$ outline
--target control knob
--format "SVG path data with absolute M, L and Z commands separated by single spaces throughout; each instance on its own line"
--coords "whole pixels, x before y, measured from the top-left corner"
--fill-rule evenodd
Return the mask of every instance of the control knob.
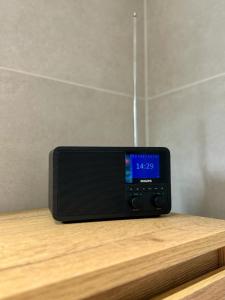
M 141 201 L 139 197 L 132 197 L 129 202 L 130 202 L 130 206 L 134 209 L 138 210 L 141 209 L 141 205 L 142 207 L 141 202 Z
M 165 203 L 163 195 L 157 194 L 158 195 L 154 195 L 152 199 L 152 201 L 153 205 L 157 208 L 163 208 Z

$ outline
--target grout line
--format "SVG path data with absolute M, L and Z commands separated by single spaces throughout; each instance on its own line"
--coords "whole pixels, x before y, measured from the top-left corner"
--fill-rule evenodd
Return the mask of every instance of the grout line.
M 79 87 L 90 89 L 97 91 L 120 96 L 128 98 L 132 98 L 132 95 L 126 94 L 127 93 L 117 92 L 112 90 L 101 88 L 96 87 L 79 83 L 71 81 L 60 79 L 53 77 L 43 75 L 34 73 L 6 67 L 0 66 L 0 70 L 13 72 L 16 73 L 30 76 L 34 77 L 48 80 L 61 83 Z M 144 97 L 137 97 L 141 100 L 144 100 Z
M 151 100 L 157 99 L 172 94 L 179 92 L 183 90 L 191 88 L 196 86 L 199 85 L 203 84 L 209 81 L 217 79 L 221 77 L 225 77 L 225 73 L 220 73 L 218 74 L 213 76 L 197 81 L 181 86 L 177 88 L 172 89 L 165 92 L 160 93 L 154 96 L 148 97 L 147 98 L 148 101 Z
M 145 90 L 145 115 L 144 113 L 145 120 L 145 126 L 144 131 L 145 129 L 145 145 L 148 146 L 149 146 L 149 134 L 148 129 L 149 117 L 148 112 L 149 108 L 148 99 L 148 25 L 147 6 L 147 0 L 144 0 L 144 66 L 145 70 L 144 68 Z

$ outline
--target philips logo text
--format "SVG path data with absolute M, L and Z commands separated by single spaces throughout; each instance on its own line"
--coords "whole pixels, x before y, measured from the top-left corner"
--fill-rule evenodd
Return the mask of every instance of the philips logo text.
M 142 183 L 151 183 L 153 181 L 150 179 L 143 179 L 139 181 Z

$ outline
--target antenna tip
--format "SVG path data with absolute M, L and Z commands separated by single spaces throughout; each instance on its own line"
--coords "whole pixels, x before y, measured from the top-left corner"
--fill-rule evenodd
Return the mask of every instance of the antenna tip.
M 137 17 L 137 13 L 135 11 L 133 14 L 133 17 Z

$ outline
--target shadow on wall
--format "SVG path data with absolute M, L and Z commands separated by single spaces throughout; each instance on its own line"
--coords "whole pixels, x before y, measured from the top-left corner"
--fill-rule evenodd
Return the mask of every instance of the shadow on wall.
M 201 215 L 225 219 L 225 172 L 218 172 L 221 170 L 215 170 L 216 166 L 215 161 L 219 159 L 225 159 L 225 155 L 221 158 L 222 150 L 218 154 L 215 148 L 215 153 L 209 153 L 210 149 L 209 150 L 209 145 L 207 142 L 207 132 L 206 127 L 204 122 L 200 120 L 198 126 L 199 146 L 200 152 L 199 154 L 200 166 L 202 170 L 202 174 L 204 190 L 202 197 L 200 200 L 201 206 Z M 210 168 L 210 162 L 213 167 L 213 169 Z M 213 159 L 212 163 L 210 159 Z M 224 151 L 225 154 L 225 148 Z
M 203 205 L 204 203 L 203 211 L 205 216 L 218 218 L 225 219 L 225 178 L 222 180 L 219 176 L 217 177 L 213 177 L 209 175 L 209 177 L 206 173 L 205 178 L 205 191 Z

